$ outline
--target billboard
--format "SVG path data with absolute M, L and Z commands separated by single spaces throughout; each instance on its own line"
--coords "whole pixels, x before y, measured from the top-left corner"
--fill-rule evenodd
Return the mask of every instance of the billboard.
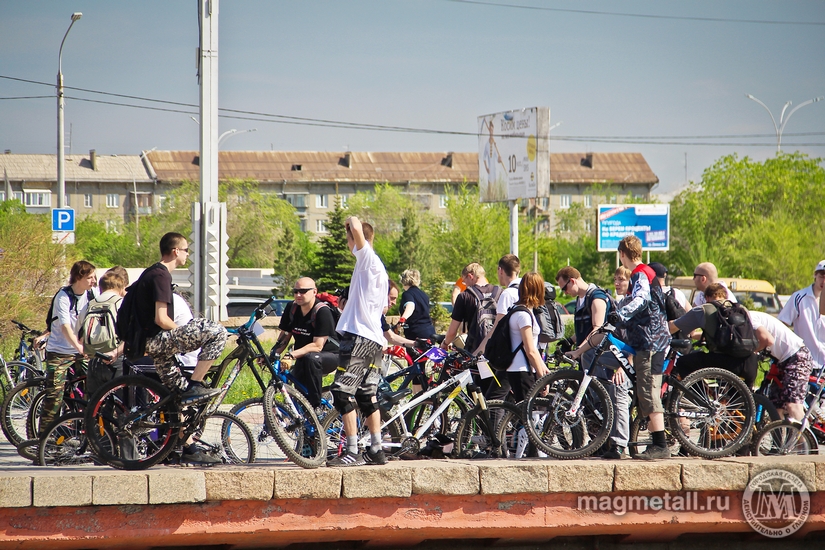
M 630 204 L 628 205 L 598 205 L 598 251 L 603 252 L 611 251 L 615 252 L 622 238 L 631 234 L 635 235 L 641 240 L 643 250 L 658 251 L 669 251 L 670 228 L 669 223 L 669 204 Z
M 549 131 L 550 113 L 547 107 L 535 107 L 487 115 L 478 117 L 479 155 L 479 189 L 481 202 L 495 202 L 549 196 Z

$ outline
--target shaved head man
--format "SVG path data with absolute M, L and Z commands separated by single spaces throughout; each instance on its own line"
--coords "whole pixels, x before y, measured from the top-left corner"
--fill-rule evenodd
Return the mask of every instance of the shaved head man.
M 718 272 L 716 266 L 709 262 L 703 262 L 696 266 L 693 273 L 693 281 L 697 291 L 694 296 L 693 305 L 698 306 L 706 303 L 704 291 L 709 285 L 719 282 Z M 727 299 L 733 302 L 737 302 L 735 295 L 730 291 L 724 283 L 720 283 L 727 291 Z

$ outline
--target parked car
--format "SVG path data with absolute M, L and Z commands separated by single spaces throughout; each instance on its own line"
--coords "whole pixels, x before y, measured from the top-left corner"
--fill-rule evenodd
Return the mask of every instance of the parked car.
M 262 298 L 244 297 L 228 298 L 227 311 L 228 317 L 249 317 L 257 307 L 266 301 Z M 272 302 L 271 307 L 275 316 L 279 316 L 283 315 L 284 309 L 292 300 L 278 299 Z
M 719 281 L 729 288 L 740 302 L 752 301 L 756 308 L 767 313 L 775 316 L 779 314 L 782 308 L 782 303 L 773 285 L 767 281 L 759 280 L 720 277 Z M 692 304 L 696 291 L 692 277 L 683 276 L 675 278 L 671 283 L 673 287 L 681 289 L 688 298 L 689 303 Z

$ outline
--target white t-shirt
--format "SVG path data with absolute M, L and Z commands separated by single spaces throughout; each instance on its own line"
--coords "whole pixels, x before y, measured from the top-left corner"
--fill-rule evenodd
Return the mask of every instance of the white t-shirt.
M 703 291 L 697 291 L 694 296 L 693 305 L 698 306 L 707 303 L 705 296 Z M 734 294 L 729 290 L 725 284 L 720 281 L 720 283 L 726 289 L 727 293 L 727 300 L 735 303 L 737 300 Z
M 763 327 L 774 337 L 775 341 L 771 349 L 771 355 L 780 362 L 782 362 L 795 355 L 804 344 L 801 338 L 795 334 L 785 325 L 776 318 L 766 313 L 757 311 L 749 311 L 750 317 L 754 330 Z
M 513 350 L 522 342 L 521 328 L 530 326 L 532 331 L 534 346 L 538 346 L 539 327 L 535 318 L 532 312 L 517 311 L 510 317 L 509 322 L 510 336 Z M 532 370 L 528 363 L 525 349 L 525 353 L 520 352 L 516 354 L 511 365 L 507 368 L 507 372 L 529 372 Z
M 509 286 L 503 290 L 497 302 L 496 313 L 504 316 L 510 308 L 518 301 L 518 287 L 521 281 L 521 278 L 517 278 L 511 282 Z
M 688 304 L 688 300 L 683 291 L 678 288 L 673 288 L 673 294 L 676 300 L 681 307 L 687 311 L 692 308 Z M 671 291 L 671 286 L 661 286 L 664 295 Z M 733 300 L 735 302 L 735 296 Z M 704 293 L 703 298 L 704 300 Z
M 795 333 L 802 339 L 809 350 L 815 365 L 820 366 L 825 364 L 825 316 L 821 316 L 819 312 L 819 300 L 813 296 L 812 285 L 794 293 L 784 306 L 778 317 L 780 321 L 788 325 L 792 325 Z
M 54 299 L 53 317 L 58 317 L 49 325 L 50 333 L 46 347 L 47 352 L 62 354 L 74 354 L 78 353 L 77 349 L 70 343 L 63 333 L 61 326 L 68 325 L 74 331 L 76 327 L 79 314 L 88 304 L 87 292 L 84 292 L 80 295 L 73 295 L 72 300 L 67 293 L 73 293 L 70 287 L 66 292 L 62 288 L 57 294 Z
M 385 267 L 368 242 L 362 249 L 353 248 L 353 252 L 356 258 L 356 263 L 351 280 L 348 300 L 337 325 L 336 331 L 341 333 L 348 332 L 375 342 L 383 346 L 388 345 L 381 329 L 381 319 L 383 311 L 387 304 L 388 278 Z
M 193 315 L 189 306 L 185 299 L 176 293 L 173 293 L 173 306 L 175 315 L 173 320 L 177 326 L 183 326 L 193 319 Z M 196 366 L 201 349 L 199 348 L 185 354 L 176 354 L 184 366 Z

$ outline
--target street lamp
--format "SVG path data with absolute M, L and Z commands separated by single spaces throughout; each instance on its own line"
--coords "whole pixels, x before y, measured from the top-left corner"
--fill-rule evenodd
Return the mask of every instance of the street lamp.
M 57 121 L 58 125 L 57 134 L 57 169 L 58 203 L 60 208 L 66 208 L 65 193 L 65 163 L 64 140 L 64 107 L 63 86 L 62 63 L 62 51 L 66 38 L 74 23 L 82 17 L 82 12 L 76 12 L 71 15 L 71 22 L 62 40 L 59 51 L 59 59 L 57 79 Z
M 237 134 L 248 132 L 253 132 L 257 131 L 256 127 L 251 129 L 241 130 L 233 129 L 226 131 L 219 136 L 218 141 L 218 145 L 227 138 L 232 135 Z M 193 116 L 189 116 L 196 124 L 200 124 L 198 119 Z
M 791 101 L 786 102 L 783 107 L 780 116 L 779 126 L 773 115 L 768 107 L 761 101 L 752 95 L 750 94 L 745 94 L 747 98 L 751 99 L 761 105 L 769 114 L 774 125 L 777 138 L 777 152 L 781 152 L 781 137 L 785 126 L 792 115 L 799 109 L 809 104 L 823 100 L 825 96 L 817 97 L 806 101 L 800 104 L 791 110 L 785 118 L 785 112 L 788 107 L 792 105 Z

